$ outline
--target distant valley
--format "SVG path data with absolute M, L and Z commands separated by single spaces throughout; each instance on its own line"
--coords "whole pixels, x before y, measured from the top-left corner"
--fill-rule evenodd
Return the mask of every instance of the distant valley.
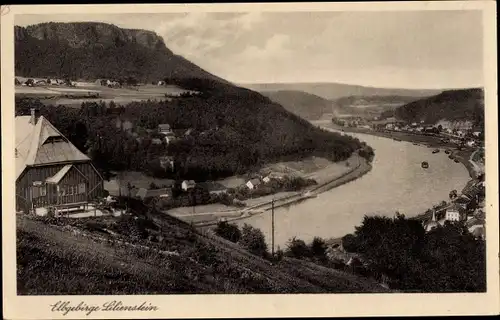
M 319 96 L 329 100 L 335 100 L 341 98 L 352 96 L 390 96 L 425 97 L 431 96 L 439 93 L 443 90 L 404 89 L 379 88 L 337 83 L 258 83 L 254 84 L 240 84 L 240 86 L 256 91 L 262 92 L 275 91 L 300 91 Z

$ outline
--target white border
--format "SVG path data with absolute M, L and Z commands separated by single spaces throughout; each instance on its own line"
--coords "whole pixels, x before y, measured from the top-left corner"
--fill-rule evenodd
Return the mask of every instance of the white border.
M 36 5 L 10 6 L 10 11 L 1 17 L 2 89 L 2 197 L 4 315 L 7 319 L 59 319 L 72 317 L 51 312 L 49 305 L 60 299 L 75 302 L 84 301 L 88 304 L 101 304 L 105 301 L 117 299 L 128 305 L 147 301 L 160 307 L 158 312 L 127 312 L 93 313 L 89 319 L 117 318 L 153 318 L 238 317 L 293 317 L 340 316 L 454 315 L 499 314 L 498 215 L 498 165 L 497 150 L 498 142 L 496 80 L 496 3 L 492 1 L 418 1 L 413 2 L 343 3 L 212 4 L 132 5 Z M 484 14 L 484 56 L 486 127 L 487 237 L 487 249 L 488 255 L 487 270 L 488 292 L 475 294 L 329 294 L 271 295 L 166 295 L 144 296 L 40 296 L 20 297 L 16 296 L 14 176 L 15 163 L 12 155 L 14 148 L 13 122 L 14 96 L 13 26 L 15 14 L 123 13 L 147 13 L 199 11 L 221 12 L 236 11 L 404 11 L 409 10 L 482 10 Z M 84 318 L 82 313 L 72 313 L 73 317 Z

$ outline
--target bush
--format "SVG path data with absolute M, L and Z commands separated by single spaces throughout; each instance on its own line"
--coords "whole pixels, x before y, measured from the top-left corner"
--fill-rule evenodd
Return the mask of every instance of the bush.
M 249 251 L 254 254 L 262 257 L 266 257 L 269 255 L 268 250 L 267 244 L 265 240 L 265 237 L 261 230 L 253 227 L 247 224 L 244 224 L 240 241 L 239 242 L 240 245 L 245 248 Z
M 241 232 L 236 224 L 229 224 L 228 222 L 224 221 L 220 221 L 217 225 L 214 231 L 219 236 L 232 242 L 236 243 L 240 240 L 242 235 Z
M 322 238 L 318 237 L 314 237 L 314 238 L 310 245 L 310 250 L 313 256 L 320 258 L 322 258 L 326 257 L 326 243 Z
M 285 255 L 296 258 L 307 258 L 312 256 L 312 253 L 310 249 L 303 240 L 298 239 L 294 237 L 289 242 L 287 246 L 287 248 L 285 252 Z

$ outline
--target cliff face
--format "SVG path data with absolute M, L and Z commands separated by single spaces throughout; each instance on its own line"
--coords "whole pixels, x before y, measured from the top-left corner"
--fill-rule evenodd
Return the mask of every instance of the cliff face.
M 118 78 L 132 76 L 143 82 L 157 81 L 168 77 L 210 79 L 224 81 L 183 58 L 172 53 L 166 46 L 162 38 L 152 31 L 129 29 L 123 29 L 110 24 L 90 22 L 62 23 L 55 23 L 51 22 L 23 27 L 15 27 L 15 67 L 16 75 L 35 77 L 68 77 L 76 79 Z

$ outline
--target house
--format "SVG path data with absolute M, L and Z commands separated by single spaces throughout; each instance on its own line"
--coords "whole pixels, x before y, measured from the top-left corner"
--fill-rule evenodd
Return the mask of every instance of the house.
M 157 138 L 153 138 L 151 141 L 153 145 L 154 144 L 157 145 L 162 144 L 162 140 Z
M 39 80 L 34 83 L 37 85 L 47 85 L 47 84 L 46 80 Z
M 173 132 L 169 132 L 165 134 L 164 139 L 167 145 L 176 140 L 176 137 Z
M 246 183 L 246 185 L 250 190 L 256 189 L 254 188 L 258 187 L 261 183 L 261 182 L 258 178 L 255 178 L 250 180 Z
M 466 144 L 468 147 L 472 147 L 475 146 L 476 142 L 473 140 L 468 140 L 466 143 Z
M 200 183 L 199 184 L 199 185 L 208 191 L 210 195 L 214 194 L 219 195 L 219 194 L 223 194 L 227 192 L 227 188 L 223 185 L 217 182 L 213 181 L 208 181 Z
M 270 182 L 271 180 L 270 176 L 266 176 L 262 179 L 263 183 L 267 183 L 266 184 Z
M 116 127 L 124 131 L 131 131 L 133 128 L 133 124 L 131 121 L 127 120 L 123 120 L 119 118 L 117 118 L 116 121 Z
M 157 85 L 160 86 L 165 85 L 165 81 L 160 81 L 162 80 L 158 81 Z
M 154 198 L 163 198 L 163 199 L 172 197 L 172 193 L 171 188 L 151 189 L 140 188 L 137 192 L 135 196 L 140 199 L 144 201 L 144 200 Z
M 471 199 L 470 200 L 467 196 L 461 195 L 461 196 L 454 200 L 454 203 L 459 206 L 463 208 L 464 209 L 466 209 L 468 204 L 470 203 Z
M 107 82 L 110 80 L 102 79 L 97 79 L 95 82 L 96 85 L 105 86 L 106 86 L 110 83 Z
M 171 126 L 168 124 L 159 124 L 158 127 L 158 131 L 160 134 L 164 134 L 166 135 L 167 133 L 171 133 L 172 131 Z
M 196 185 L 195 181 L 193 180 L 185 180 L 183 181 L 182 182 L 181 187 L 183 191 L 187 191 L 194 188 Z
M 169 168 L 170 169 L 173 171 L 174 171 L 174 161 L 173 157 L 167 156 L 163 156 L 165 157 L 160 157 L 160 166 L 165 169 Z
M 56 210 L 81 207 L 102 196 L 103 192 L 103 179 L 92 163 L 91 159 L 80 151 L 47 120 L 42 116 L 37 119 L 35 109 L 31 109 L 31 116 L 16 116 L 15 121 L 15 137 L 16 211 L 33 212 L 42 214 L 52 207 Z
M 464 213 L 464 209 L 460 206 L 458 205 L 454 205 L 447 209 L 446 208 L 445 216 L 445 220 L 453 222 L 460 221 Z

